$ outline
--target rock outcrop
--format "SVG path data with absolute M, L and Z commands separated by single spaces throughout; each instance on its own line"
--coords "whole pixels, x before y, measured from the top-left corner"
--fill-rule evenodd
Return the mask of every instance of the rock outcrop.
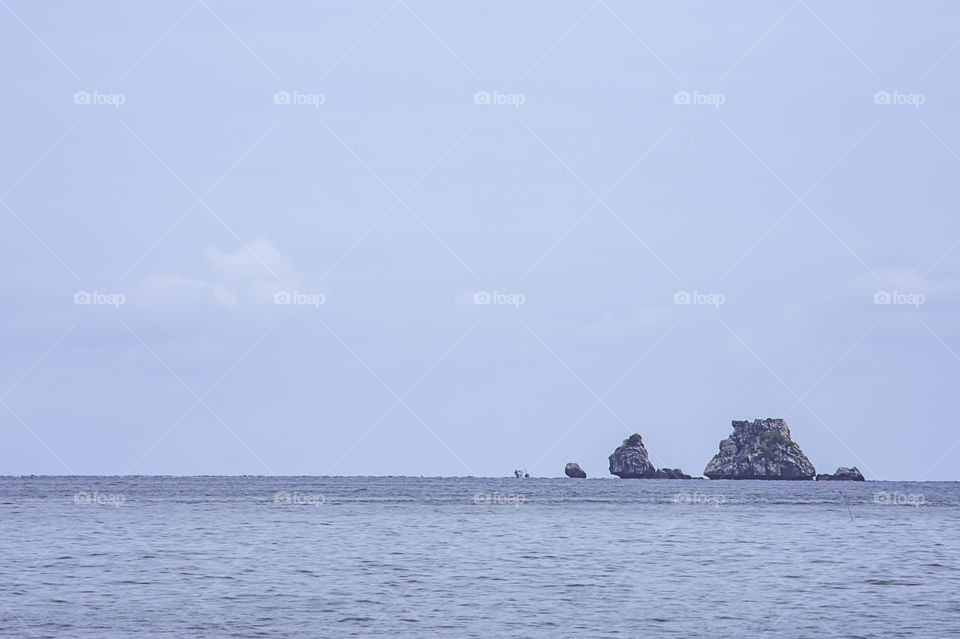
M 678 468 L 675 469 L 663 468 L 657 470 L 653 478 L 662 479 L 693 479 L 691 475 L 684 474 L 682 470 Z
M 718 454 L 707 465 L 703 474 L 711 479 L 762 479 L 785 480 L 812 480 L 816 473 L 814 467 L 791 437 L 788 426 L 783 418 L 748 421 L 732 421 L 733 434 L 720 442 Z
M 581 468 L 578 463 L 566 463 L 565 469 L 565 473 L 567 477 L 574 478 L 586 478 L 587 474 Z
M 865 481 L 865 478 L 856 466 L 851 468 L 845 467 L 838 467 L 834 474 L 820 474 L 816 475 L 816 481 Z
M 635 433 L 625 440 L 609 457 L 609 473 L 622 478 L 647 479 L 691 479 L 692 477 L 683 473 L 681 469 L 658 469 L 649 461 L 649 457 L 640 435 Z
M 649 459 L 647 451 L 640 435 L 635 433 L 625 440 L 609 457 L 609 473 L 624 478 L 649 478 L 655 476 L 656 469 Z

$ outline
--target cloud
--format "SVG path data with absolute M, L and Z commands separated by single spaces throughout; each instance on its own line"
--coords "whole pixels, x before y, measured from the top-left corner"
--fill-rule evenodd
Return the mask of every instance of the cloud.
M 213 288 L 213 297 L 221 307 L 228 308 L 239 308 L 240 304 L 235 294 L 230 290 L 222 286 L 218 286 Z
M 207 305 L 230 309 L 266 307 L 273 305 L 273 296 L 277 291 L 298 289 L 298 273 L 293 263 L 266 239 L 257 239 L 232 252 L 225 252 L 216 247 L 206 247 L 204 254 L 208 267 L 204 273 L 190 277 L 157 274 L 146 277 L 130 295 L 131 299 L 140 305 L 166 307 Z
M 625 315 L 611 312 L 604 313 L 597 321 L 587 327 L 585 333 L 588 338 L 599 340 L 619 340 L 642 332 L 652 326 L 662 326 L 670 317 L 670 310 L 663 308 L 651 308 L 649 309 L 639 309 Z
M 256 281 L 266 279 L 274 281 L 296 279 L 296 269 L 290 261 L 266 239 L 258 239 L 231 253 L 226 253 L 215 247 L 208 247 L 205 251 L 205 256 L 215 273 L 225 280 L 241 282 Z

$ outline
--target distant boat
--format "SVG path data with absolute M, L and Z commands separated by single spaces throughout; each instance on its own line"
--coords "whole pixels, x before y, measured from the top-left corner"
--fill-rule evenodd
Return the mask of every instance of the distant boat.
M 513 475 L 517 478 L 529 478 L 529 474 L 525 469 L 521 470 L 515 470 Z

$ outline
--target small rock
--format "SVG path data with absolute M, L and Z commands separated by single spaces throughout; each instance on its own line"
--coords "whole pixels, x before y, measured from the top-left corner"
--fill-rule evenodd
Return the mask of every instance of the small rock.
M 865 481 L 865 478 L 856 466 L 851 468 L 845 467 L 838 467 L 834 474 L 819 474 L 815 477 L 817 481 Z
M 586 478 L 587 474 L 581 468 L 579 464 L 571 462 L 566 464 L 565 469 L 565 473 L 567 477 L 574 478 Z
M 692 479 L 693 477 L 684 473 L 681 469 L 677 468 L 673 469 L 667 468 L 657 469 L 654 478 L 661 479 Z

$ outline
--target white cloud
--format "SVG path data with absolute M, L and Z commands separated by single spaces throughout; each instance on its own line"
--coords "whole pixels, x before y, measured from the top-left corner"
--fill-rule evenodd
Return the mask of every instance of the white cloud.
M 225 280 L 244 282 L 267 280 L 275 281 L 295 279 L 296 269 L 288 259 L 267 240 L 260 238 L 231 253 L 226 253 L 215 247 L 208 247 L 205 251 L 205 256 L 215 273 Z
M 131 299 L 147 306 L 167 306 L 209 304 L 229 309 L 273 306 L 273 294 L 280 290 L 295 290 L 299 288 L 297 269 L 283 254 L 266 239 L 257 239 L 232 252 L 225 252 L 216 247 L 207 247 L 203 253 L 209 266 L 206 272 L 197 277 L 185 277 L 174 275 L 151 275 L 145 278 L 131 294 Z
M 235 294 L 230 290 L 221 286 L 217 286 L 213 288 L 213 296 L 219 305 L 225 308 L 239 308 L 240 304 Z
M 640 333 L 648 329 L 652 326 L 661 326 L 670 318 L 670 311 L 663 308 L 638 309 L 628 314 L 621 314 L 609 312 L 605 313 L 595 322 L 587 327 L 585 332 L 587 337 L 600 340 L 608 340 L 619 339 Z

